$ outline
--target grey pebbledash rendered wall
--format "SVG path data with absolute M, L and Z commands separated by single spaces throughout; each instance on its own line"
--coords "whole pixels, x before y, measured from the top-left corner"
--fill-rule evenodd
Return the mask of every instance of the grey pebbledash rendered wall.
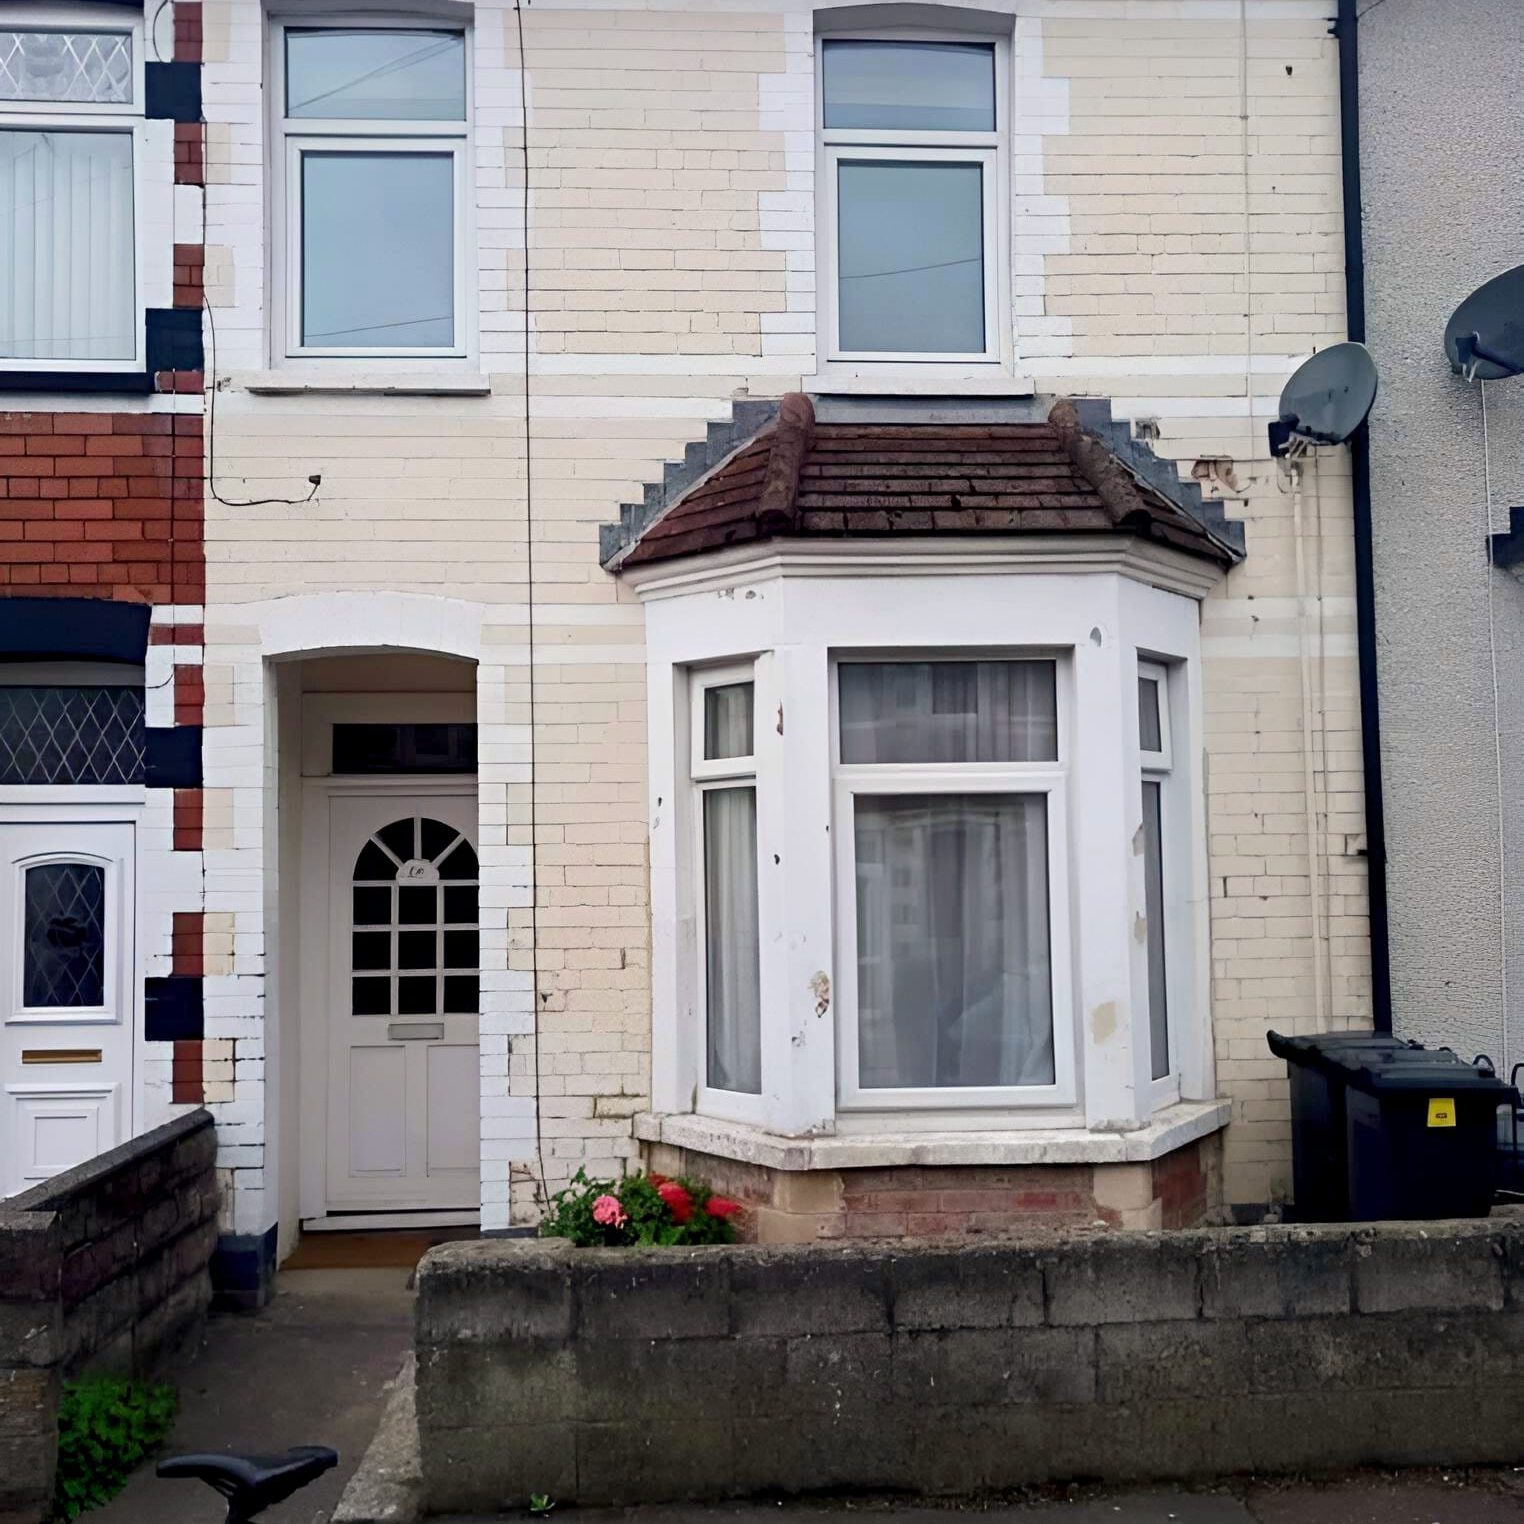
M 824 1245 L 663 1250 L 574 1250 L 563 1241 L 489 1241 L 432 1250 L 419 1269 L 417 1407 L 425 1512 L 498 1512 L 545 1492 L 566 1503 L 609 1504 L 846 1489 L 972 1493 L 1059 1479 L 1135 1480 L 1357 1465 L 1515 1461 L 1524 1406 L 1524 1224 L 1470 1222 L 1094 1235 L 969 1246 Z
M 1441 347 L 1445 325 L 1455 306 L 1479 284 L 1524 259 L 1524 7 L 1512 0 L 1387 0 L 1359 9 L 1361 166 L 1368 339 L 1380 370 L 1381 390 L 1371 420 L 1371 473 L 1395 1031 L 1511 1063 L 1524 1057 L 1524 582 L 1487 564 L 1487 477 L 1480 388 L 1451 373 Z M 1509 506 L 1524 503 L 1524 380 L 1488 384 L 1487 405 L 1494 524 L 1505 531 Z M 1506 887 L 1500 911 L 1499 812 L 1488 591 L 1496 635 L 1503 772 L 1501 852 Z M 1503 1012 L 1503 924 L 1507 921 L 1509 1006 L 1506 1039 Z

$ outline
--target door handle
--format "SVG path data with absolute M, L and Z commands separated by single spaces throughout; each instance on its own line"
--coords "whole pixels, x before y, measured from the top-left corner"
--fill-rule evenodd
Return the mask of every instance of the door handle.
M 444 1022 L 429 1022 L 407 1023 L 391 1022 L 388 1026 L 388 1039 L 396 1041 L 426 1041 L 443 1039 L 444 1034 Z

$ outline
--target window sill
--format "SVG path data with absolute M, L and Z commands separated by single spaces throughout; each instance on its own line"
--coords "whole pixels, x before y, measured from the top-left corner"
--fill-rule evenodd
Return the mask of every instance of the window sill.
M 978 397 L 1031 397 L 1036 394 L 1033 377 L 1006 373 L 990 366 L 938 365 L 862 365 L 843 363 L 826 365 L 817 375 L 804 378 L 801 389 L 811 395 Z
M 240 375 L 232 378 L 234 384 L 251 394 L 273 396 L 315 394 L 404 396 L 483 396 L 492 394 L 492 381 L 487 375 L 469 372 L 436 373 L 424 372 L 354 372 L 326 374 L 277 370 Z
M 1128 1133 L 1096 1132 L 1073 1128 L 907 1134 L 902 1131 L 809 1138 L 777 1134 L 761 1128 L 689 1114 L 642 1113 L 635 1118 L 635 1136 L 643 1142 L 658 1143 L 771 1169 L 797 1171 L 916 1166 L 1010 1166 L 1138 1163 L 1152 1161 L 1225 1127 L 1231 1118 L 1231 1102 L 1224 1100 L 1178 1102 L 1162 1110 L 1150 1124 Z

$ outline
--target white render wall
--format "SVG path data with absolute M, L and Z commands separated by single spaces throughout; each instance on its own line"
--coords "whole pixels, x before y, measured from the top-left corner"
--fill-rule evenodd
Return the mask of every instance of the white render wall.
M 813 19 L 803 0 L 651 6 L 538 0 L 522 14 L 530 74 L 535 775 L 541 1075 L 533 1074 L 528 912 L 529 714 L 519 89 L 514 10 L 498 0 L 474 6 L 477 273 L 485 396 L 373 395 L 377 372 L 346 371 L 332 387 L 279 396 L 249 390 L 268 382 L 265 46 L 261 0 L 206 0 L 204 90 L 208 128 L 207 290 L 217 318 L 216 480 L 224 497 L 302 497 L 309 472 L 322 471 L 322 491 L 305 507 L 207 508 L 207 912 L 233 918 L 232 956 L 208 988 L 208 1034 L 259 1043 L 266 1011 L 264 913 L 273 787 L 266 661 L 275 653 L 356 643 L 348 609 L 365 600 L 375 644 L 422 639 L 433 609 L 475 631 L 482 751 L 484 1224 L 530 1214 L 537 1087 L 545 1173 L 552 1190 L 578 1166 L 610 1172 L 636 1153 L 628 1119 L 649 1101 L 650 1025 L 643 611 L 597 564 L 597 529 L 740 396 L 773 397 L 815 377 Z M 985 9 L 1015 12 L 1011 207 L 1015 390 L 1109 396 L 1189 472 L 1217 481 L 1248 529 L 1249 558 L 1208 601 L 1203 618 L 1215 1034 L 1219 1082 L 1236 1107 L 1226 1146 L 1229 1200 L 1262 1203 L 1284 1189 L 1289 1173 L 1284 1079 L 1262 1033 L 1366 1020 L 1368 985 L 1347 469 L 1337 454 L 1311 465 L 1301 498 L 1281 490 L 1263 439 L 1284 376 L 1315 347 L 1344 337 L 1335 49 L 1322 0 L 986 0 Z M 238 1230 L 262 1230 L 277 1214 L 264 1174 L 264 1078 L 251 1070 L 222 1107 L 226 1164 L 237 1169 Z M 323 15 L 311 0 L 294 0 L 285 14 Z M 303 612 L 273 637 L 288 599 Z

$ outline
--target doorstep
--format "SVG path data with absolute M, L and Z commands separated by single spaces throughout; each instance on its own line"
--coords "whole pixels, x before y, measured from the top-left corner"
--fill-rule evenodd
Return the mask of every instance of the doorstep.
M 1148 1124 L 1128 1133 L 1069 1128 L 976 1131 L 855 1133 L 820 1137 L 788 1136 L 750 1125 L 687 1114 L 640 1113 L 633 1120 L 638 1140 L 775 1170 L 788 1171 L 828 1171 L 923 1166 L 976 1166 L 1093 1165 L 1149 1163 L 1225 1128 L 1231 1117 L 1230 1100 L 1180 1101 L 1160 1110 Z

